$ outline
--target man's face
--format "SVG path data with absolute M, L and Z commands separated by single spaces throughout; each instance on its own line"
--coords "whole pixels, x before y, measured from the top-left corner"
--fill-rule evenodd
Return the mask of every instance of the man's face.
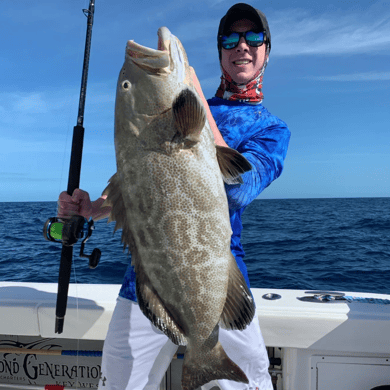
M 265 59 L 266 46 L 265 42 L 261 47 L 252 47 L 248 45 L 243 37 L 241 37 L 238 46 L 230 50 L 222 49 L 221 54 L 221 62 L 222 66 L 237 84 L 246 84 L 253 79 L 263 66 Z M 231 25 L 228 33 L 237 32 L 256 31 L 257 27 L 254 23 L 247 19 L 243 19 L 235 22 Z

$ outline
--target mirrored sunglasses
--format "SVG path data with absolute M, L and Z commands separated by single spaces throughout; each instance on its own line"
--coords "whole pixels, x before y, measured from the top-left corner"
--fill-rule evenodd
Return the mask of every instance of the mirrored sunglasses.
M 229 35 L 220 35 L 220 41 L 221 45 L 224 49 L 229 50 L 234 48 L 238 46 L 241 37 L 243 37 L 248 45 L 252 47 L 259 47 L 264 43 L 265 39 L 265 32 L 258 32 L 248 31 L 246 32 L 233 32 Z

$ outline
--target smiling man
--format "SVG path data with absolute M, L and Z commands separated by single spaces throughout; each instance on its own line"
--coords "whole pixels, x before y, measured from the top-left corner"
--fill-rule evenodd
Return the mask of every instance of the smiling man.
M 260 11 L 247 4 L 240 3 L 231 7 L 220 22 L 217 39 L 219 57 L 222 75 L 220 84 L 215 97 L 204 102 L 206 109 L 210 109 L 208 116 L 217 144 L 235 149 L 245 156 L 252 166 L 252 170 L 242 175 L 243 185 L 225 185 L 229 206 L 230 220 L 233 232 L 231 240 L 231 250 L 242 273 L 249 287 L 250 285 L 246 266 L 243 260 L 245 254 L 241 242 L 242 224 L 241 217 L 246 207 L 268 186 L 282 173 L 290 137 L 290 132 L 286 124 L 267 110 L 262 104 L 263 99 L 262 86 L 263 75 L 268 62 L 271 46 L 271 35 L 266 16 Z M 244 389 L 273 390 L 268 370 L 268 357 L 256 315 L 251 324 L 244 331 L 220 331 L 220 341 L 229 357 L 239 365 L 248 377 L 249 383 L 246 388 L 240 383 L 224 380 L 219 380 L 209 386 L 218 384 L 222 390 Z M 200 86 L 196 84 L 198 91 L 202 96 Z

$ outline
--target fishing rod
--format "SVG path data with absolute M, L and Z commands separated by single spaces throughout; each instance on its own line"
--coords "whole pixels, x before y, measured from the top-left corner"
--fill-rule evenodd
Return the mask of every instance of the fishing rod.
M 61 334 L 63 332 L 64 320 L 67 306 L 68 292 L 71 271 L 73 252 L 73 245 L 81 238 L 85 237 L 81 244 L 80 257 L 85 257 L 89 259 L 89 267 L 95 269 L 100 259 L 101 253 L 99 249 L 95 248 L 91 255 L 84 254 L 84 247 L 85 243 L 91 235 L 94 228 L 93 220 L 87 221 L 84 217 L 76 215 L 67 220 L 61 220 L 55 217 L 47 220 L 44 226 L 43 233 L 46 240 L 62 243 L 62 247 L 58 283 L 56 310 L 55 333 Z M 95 0 L 90 0 L 89 9 L 83 9 L 83 13 L 87 18 L 87 27 L 81 85 L 78 111 L 77 124 L 73 129 L 73 137 L 68 180 L 67 193 L 71 196 L 76 188 L 79 188 L 83 145 L 84 137 L 84 129 L 83 124 L 89 62 L 94 14 L 95 4 Z

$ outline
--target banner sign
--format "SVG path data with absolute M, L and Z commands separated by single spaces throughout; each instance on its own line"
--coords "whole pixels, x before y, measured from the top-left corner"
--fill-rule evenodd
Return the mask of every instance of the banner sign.
M 55 339 L 57 338 L 48 339 L 25 337 L 20 341 L 21 337 L 11 336 L 0 336 L 0 383 L 12 384 L 44 386 L 47 385 L 60 385 L 68 388 L 97 389 L 100 376 L 101 376 L 101 357 L 91 356 L 68 356 L 45 354 L 55 350 L 67 350 L 72 349 L 79 350 L 88 349 L 96 351 L 102 349 L 102 342 L 89 341 L 86 346 L 86 340 L 80 340 L 79 344 L 76 340 Z M 1 352 L 1 349 L 7 349 L 7 352 Z M 13 352 L 8 352 L 11 347 Z M 32 349 L 31 353 L 27 350 Z M 33 352 L 39 350 L 39 353 Z

